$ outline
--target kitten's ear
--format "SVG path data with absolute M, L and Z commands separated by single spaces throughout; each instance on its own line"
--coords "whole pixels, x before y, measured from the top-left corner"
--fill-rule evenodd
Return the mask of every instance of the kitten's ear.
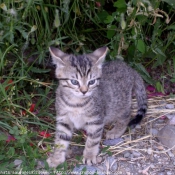
M 64 66 L 65 64 L 64 60 L 66 56 L 67 57 L 69 55 L 63 52 L 57 48 L 53 47 L 49 47 L 49 50 L 53 60 L 53 63 L 57 65 L 58 66 L 59 65 L 60 66 Z
M 97 49 L 92 53 L 88 54 L 88 56 L 90 56 L 97 67 L 100 68 L 102 67 L 102 63 L 104 62 L 108 49 L 108 47 L 102 47 L 98 49 Z

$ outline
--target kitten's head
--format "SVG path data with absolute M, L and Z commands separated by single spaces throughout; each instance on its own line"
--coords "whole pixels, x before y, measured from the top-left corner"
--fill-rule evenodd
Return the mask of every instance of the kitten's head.
M 90 96 L 97 87 L 99 84 L 99 80 L 101 76 L 102 72 L 102 64 L 105 58 L 108 49 L 107 47 L 103 47 L 96 50 L 93 53 L 80 55 L 76 56 L 71 54 L 67 54 L 56 48 L 52 47 L 49 48 L 49 49 L 53 59 L 53 63 L 56 64 L 56 73 L 55 71 L 56 76 L 60 81 L 60 83 L 64 89 L 64 90 L 68 91 L 73 95 L 84 98 L 85 97 Z

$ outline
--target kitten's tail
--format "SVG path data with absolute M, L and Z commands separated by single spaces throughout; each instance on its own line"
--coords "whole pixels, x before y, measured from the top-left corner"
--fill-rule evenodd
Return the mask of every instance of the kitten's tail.
M 134 71 L 135 77 L 135 83 L 134 88 L 137 101 L 138 107 L 137 115 L 130 121 L 128 125 L 130 128 L 134 128 L 137 124 L 141 122 L 141 121 L 145 115 L 147 110 L 147 98 L 146 91 L 144 85 L 144 83 L 142 79 L 139 74 Z

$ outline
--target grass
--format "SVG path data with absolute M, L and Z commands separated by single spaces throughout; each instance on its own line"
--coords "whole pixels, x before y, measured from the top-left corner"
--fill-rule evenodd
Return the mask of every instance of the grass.
M 126 61 L 139 72 L 147 83 L 155 86 L 158 90 L 163 92 L 166 84 L 164 81 L 167 77 L 173 84 L 175 79 L 174 43 L 175 35 L 175 25 L 174 16 L 175 8 L 174 4 L 169 1 L 153 2 L 149 1 L 137 2 L 132 0 L 127 3 L 123 0 L 105 2 L 85 1 L 81 3 L 77 0 L 72 1 L 68 0 L 64 1 L 50 1 L 41 0 L 17 1 L 13 0 L 0 2 L 0 142 L 0 171 L 11 170 L 17 170 L 13 162 L 16 160 L 22 160 L 21 168 L 17 171 L 24 171 L 36 169 L 37 164 L 36 160 L 45 160 L 50 151 L 53 142 L 55 126 L 55 113 L 54 104 L 56 83 L 52 75 L 54 67 L 52 65 L 48 50 L 49 45 L 59 46 L 64 52 L 72 52 L 77 54 L 91 51 L 98 47 L 106 45 L 110 50 L 109 59 L 121 58 Z M 147 69 L 154 71 L 157 68 L 162 70 L 161 79 L 153 79 Z M 85 136 L 79 133 L 75 138 L 75 143 L 82 146 L 81 141 Z M 57 169 L 62 170 L 72 169 L 75 164 L 69 165 L 66 163 Z M 82 161 L 78 157 L 76 163 Z

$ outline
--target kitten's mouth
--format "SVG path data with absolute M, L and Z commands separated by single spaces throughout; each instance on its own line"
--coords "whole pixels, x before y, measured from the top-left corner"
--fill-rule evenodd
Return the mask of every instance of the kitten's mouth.
M 82 93 L 78 95 L 79 97 L 84 98 L 91 96 L 91 93 L 90 92 L 84 93 L 80 92 Z

